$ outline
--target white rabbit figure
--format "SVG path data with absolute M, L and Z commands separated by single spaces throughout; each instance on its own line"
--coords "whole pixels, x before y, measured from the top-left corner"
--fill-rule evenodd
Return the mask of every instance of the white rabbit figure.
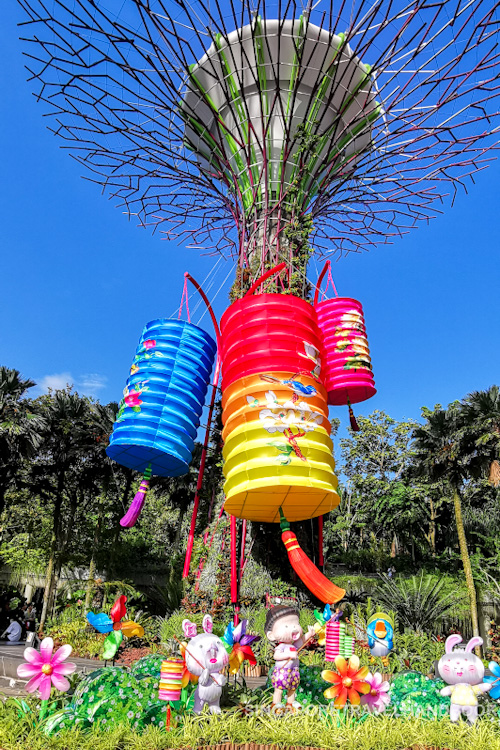
M 185 652 L 185 660 L 187 668 L 193 675 L 199 676 L 198 684 L 195 691 L 194 712 L 200 714 L 204 705 L 208 705 L 211 713 L 221 713 L 219 704 L 223 686 L 227 683 L 227 678 L 219 672 L 229 663 L 229 657 L 221 639 L 212 634 L 212 618 L 207 614 L 203 619 L 203 627 L 204 633 L 197 635 L 197 628 L 195 624 L 186 619 L 182 622 L 183 631 L 186 637 L 191 638 Z
M 491 683 L 484 683 L 484 666 L 482 662 L 473 652 L 473 648 L 477 645 L 482 645 L 483 641 L 481 637 L 474 637 L 467 644 L 464 649 L 453 651 L 454 646 L 463 641 L 460 635 L 455 634 L 448 637 L 445 643 L 445 653 L 439 661 L 438 666 L 439 676 L 449 685 L 440 691 L 442 696 L 451 696 L 450 713 L 450 721 L 458 721 L 463 712 L 470 722 L 474 724 L 478 715 L 478 704 L 477 695 L 487 691 L 492 687 Z

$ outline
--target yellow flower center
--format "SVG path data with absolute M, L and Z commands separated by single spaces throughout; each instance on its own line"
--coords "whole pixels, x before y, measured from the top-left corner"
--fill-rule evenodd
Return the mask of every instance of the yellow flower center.
M 348 688 L 352 686 L 352 679 L 349 677 L 345 677 L 342 682 L 345 687 Z
M 377 690 L 374 688 L 372 688 L 370 692 L 370 693 L 372 696 L 376 696 L 377 694 Z
M 53 672 L 53 668 L 51 664 L 49 663 L 42 665 L 42 673 L 46 675 L 51 675 Z

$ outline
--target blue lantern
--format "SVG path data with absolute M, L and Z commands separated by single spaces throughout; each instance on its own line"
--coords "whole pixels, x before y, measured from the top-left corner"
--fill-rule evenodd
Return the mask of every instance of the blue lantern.
M 175 477 L 187 473 L 204 404 L 209 380 L 215 357 L 216 343 L 205 331 L 190 323 L 178 320 L 158 319 L 147 324 L 144 329 L 132 364 L 107 451 L 108 456 L 122 465 L 145 474 L 145 480 L 139 509 L 124 523 L 133 508 L 121 522 L 126 526 L 134 525 L 143 503 L 148 480 L 151 475 Z

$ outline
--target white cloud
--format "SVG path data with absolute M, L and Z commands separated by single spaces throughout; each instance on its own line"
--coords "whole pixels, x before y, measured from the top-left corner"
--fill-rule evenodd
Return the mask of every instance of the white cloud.
M 76 381 L 76 386 L 78 390 L 86 395 L 94 396 L 98 394 L 100 390 L 106 387 L 107 381 L 107 377 L 94 373 L 83 375 Z
M 38 389 L 45 394 L 49 389 L 56 390 L 60 390 L 66 388 L 67 385 L 73 385 L 74 379 L 72 375 L 68 372 L 62 372 L 64 373 L 46 375 L 38 380 Z
M 46 375 L 38 380 L 37 390 L 42 393 L 47 393 L 49 389 L 54 390 L 66 389 L 67 385 L 73 386 L 78 393 L 89 396 L 97 396 L 100 391 L 107 386 L 107 377 L 94 373 L 85 374 L 75 378 L 70 372 L 64 372 Z

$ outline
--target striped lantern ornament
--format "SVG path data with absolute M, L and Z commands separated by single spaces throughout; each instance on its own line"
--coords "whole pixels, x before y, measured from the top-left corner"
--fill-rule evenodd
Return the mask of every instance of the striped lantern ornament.
M 180 700 L 181 694 L 183 677 L 185 669 L 184 659 L 171 657 L 173 658 L 162 661 L 161 668 L 158 699 L 165 701 L 176 701 Z
M 224 463 L 226 510 L 229 514 L 255 521 L 280 522 L 280 505 L 289 521 L 303 520 L 327 513 L 339 503 L 330 429 L 326 392 L 321 379 L 320 338 L 314 308 L 307 302 L 297 297 L 267 293 L 253 296 L 252 291 L 264 280 L 263 276 L 246 295 L 232 304 L 221 318 Z
M 341 656 L 347 659 L 354 653 L 354 643 L 355 639 L 351 636 L 347 635 L 345 623 L 329 620 L 326 624 L 325 660 L 333 662 L 337 656 Z

